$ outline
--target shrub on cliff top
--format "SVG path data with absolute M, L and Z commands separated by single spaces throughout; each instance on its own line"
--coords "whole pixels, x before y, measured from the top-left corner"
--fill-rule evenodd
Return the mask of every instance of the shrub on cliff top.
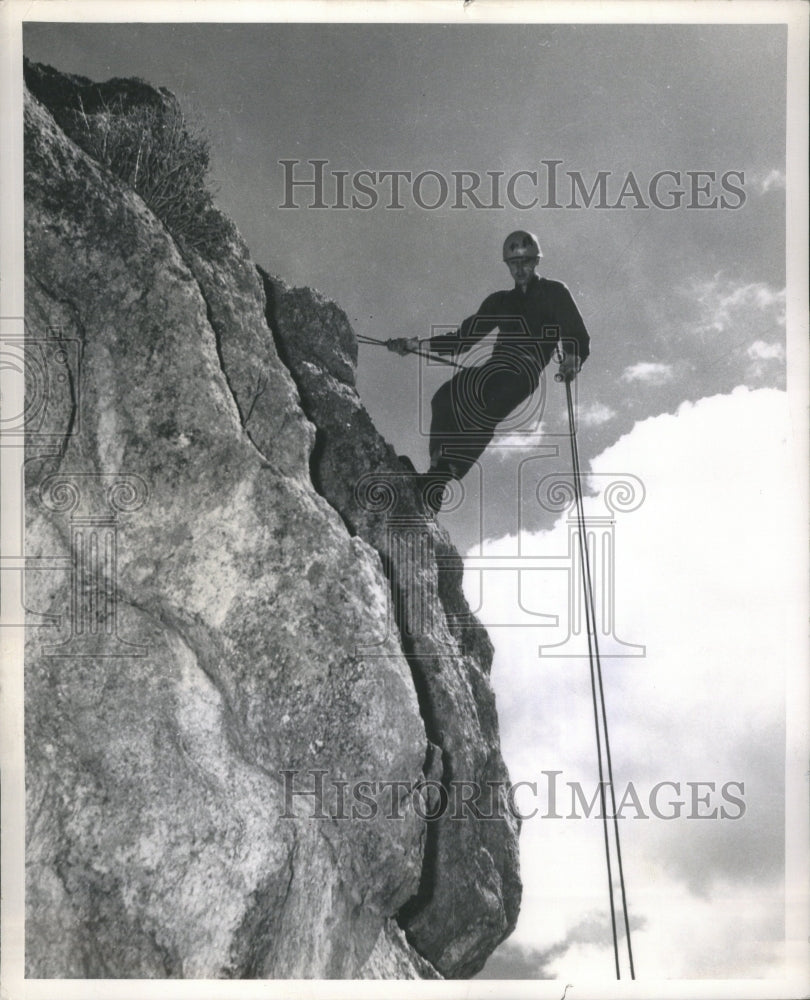
M 87 114 L 80 102 L 79 109 L 67 113 L 62 121 L 64 129 L 79 146 L 137 192 L 183 248 L 192 249 L 204 256 L 215 259 L 223 255 L 234 232 L 233 224 L 215 208 L 205 182 L 209 167 L 209 145 L 204 135 L 191 127 L 176 103 L 168 102 L 161 106 L 145 105 L 123 108 L 113 104 Z

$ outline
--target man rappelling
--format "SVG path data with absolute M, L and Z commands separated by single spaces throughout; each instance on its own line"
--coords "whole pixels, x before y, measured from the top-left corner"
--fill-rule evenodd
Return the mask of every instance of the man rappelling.
M 464 320 L 458 330 L 424 339 L 400 338 L 387 341 L 386 346 L 397 354 L 422 353 L 455 358 L 469 351 L 478 341 L 497 328 L 498 334 L 490 356 L 481 363 L 460 368 L 456 375 L 440 387 L 433 397 L 428 478 L 443 483 L 464 477 L 492 439 L 499 423 L 535 392 L 544 368 L 559 353 L 561 378 L 570 383 L 589 354 L 589 334 L 566 285 L 535 274 L 542 253 L 535 235 L 521 230 L 511 233 L 503 243 L 503 258 L 514 281 L 514 288 L 493 293 L 484 300 L 476 313 Z M 440 509 L 441 499 L 435 501 L 435 509 Z M 432 491 L 434 498 L 443 491 Z
M 603 825 L 616 979 L 622 979 L 612 864 L 616 862 L 630 978 L 636 979 L 625 884 L 612 769 L 591 562 L 571 385 L 588 355 L 590 339 L 581 316 L 565 284 L 535 274 L 542 252 L 534 234 L 516 230 L 504 240 L 503 258 L 514 281 L 514 288 L 489 294 L 475 314 L 464 320 L 458 330 L 426 339 L 408 338 L 390 339 L 385 345 L 395 353 L 445 357 L 462 355 L 497 327 L 498 333 L 490 357 L 478 364 L 459 365 L 454 361 L 446 361 L 460 370 L 433 395 L 430 437 L 430 469 L 417 480 L 433 480 L 442 487 L 452 479 L 462 479 L 489 444 L 499 424 L 535 392 L 546 365 L 556 358 L 561 363 L 557 378 L 565 384 L 576 517 L 579 565 L 582 590 L 598 760 L 600 807 Z M 425 504 L 435 512 L 441 509 L 443 491 L 426 482 L 421 491 Z M 607 820 L 612 812 L 612 828 Z

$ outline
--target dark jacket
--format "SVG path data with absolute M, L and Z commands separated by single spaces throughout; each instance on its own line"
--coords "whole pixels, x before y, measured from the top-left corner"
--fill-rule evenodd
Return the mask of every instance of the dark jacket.
M 555 345 L 560 340 L 568 353 L 575 349 L 581 363 L 588 357 L 590 339 L 581 316 L 565 284 L 533 275 L 524 294 L 519 287 L 493 293 L 484 300 L 476 314 L 465 319 L 458 331 L 433 337 L 428 341 L 430 350 L 445 355 L 466 352 L 485 336 L 497 327 L 499 331 L 492 354 L 493 361 L 505 355 L 521 354 L 525 362 L 527 353 L 535 357 L 541 368 L 552 358 Z

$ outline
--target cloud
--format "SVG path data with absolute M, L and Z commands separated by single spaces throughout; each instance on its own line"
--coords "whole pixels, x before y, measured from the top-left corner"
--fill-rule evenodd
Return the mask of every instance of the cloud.
M 764 194 L 772 190 L 784 190 L 786 186 L 786 177 L 783 171 L 776 169 L 772 169 L 768 174 L 760 178 L 754 178 L 754 183 L 758 184 L 760 193 Z
M 797 542 L 804 525 L 799 507 L 800 471 L 788 452 L 790 424 L 785 393 L 772 389 L 744 389 L 682 405 L 677 412 L 645 420 L 594 460 L 586 516 L 604 515 L 604 482 L 622 472 L 640 477 L 646 492 L 635 511 L 615 514 L 611 640 L 600 641 L 603 651 L 622 652 L 617 640 L 645 645 L 646 656 L 602 659 L 616 787 L 632 781 L 646 805 L 655 782 L 674 781 L 684 806 L 681 819 L 634 818 L 632 809 L 620 824 L 630 916 L 647 922 L 632 939 L 639 974 L 654 977 L 750 977 L 779 975 L 784 927 L 784 724 L 786 671 L 801 669 L 798 652 L 784 643 L 789 624 L 802 614 L 806 587 Z M 525 890 L 521 918 L 512 939 L 542 976 L 612 976 L 612 949 L 603 942 L 572 942 L 561 952 L 570 928 L 607 905 L 601 823 L 596 819 L 551 819 L 548 814 L 548 771 L 559 770 L 560 813 L 570 815 L 570 782 L 593 790 L 597 781 L 588 660 L 537 655 L 538 647 L 565 641 L 569 631 L 568 580 L 569 523 L 565 512 L 550 531 L 486 541 L 484 555 L 549 557 L 553 565 L 522 571 L 511 590 L 503 570 L 481 583 L 483 622 L 513 621 L 513 627 L 490 630 L 496 651 L 491 675 L 498 703 L 503 750 L 513 781 L 534 781 L 540 814 L 523 822 L 520 859 Z M 744 810 L 738 819 L 691 819 L 691 782 L 714 782 L 709 809 L 723 804 L 723 785 L 742 781 Z M 558 614 L 559 625 L 540 624 L 540 614 Z M 606 608 L 597 590 L 599 622 Z M 610 580 L 597 566 L 595 581 Z
M 674 373 L 672 365 L 653 362 L 639 362 L 623 370 L 621 377 L 624 382 L 640 381 L 655 386 L 660 386 L 672 381 Z
M 678 324 L 670 323 L 669 337 L 677 339 L 686 355 L 691 360 L 696 384 L 729 390 L 735 385 L 746 384 L 753 386 L 769 385 L 784 389 L 786 375 L 785 356 L 786 290 L 762 281 L 746 282 L 727 277 L 720 271 L 711 278 L 696 280 L 678 289 L 681 303 L 677 308 Z
M 616 415 L 616 411 L 608 406 L 598 402 L 580 407 L 578 413 L 578 423 L 584 426 L 598 426 L 608 422 Z
M 541 949 L 510 941 L 495 952 L 477 978 L 488 979 L 553 979 L 557 977 L 550 965 L 576 946 L 594 946 L 612 949 L 612 928 L 608 912 L 595 911 L 588 914 L 574 924 L 561 940 Z M 631 920 L 631 933 L 643 929 L 645 921 L 641 918 Z M 624 938 L 624 930 L 621 924 L 617 929 L 620 938 Z
M 507 941 L 491 955 L 482 971 L 477 974 L 476 978 L 483 979 L 515 980 L 534 979 L 553 979 L 557 977 L 548 968 L 548 964 L 554 957 L 554 948 L 544 949 L 536 949 L 511 941 Z
M 776 288 L 764 282 L 743 283 L 728 279 L 719 274 L 709 280 L 694 283 L 688 291 L 689 296 L 694 297 L 702 314 L 695 328 L 700 332 L 723 333 L 727 332 L 739 333 L 756 328 L 773 332 L 785 326 L 785 312 L 786 290 Z
M 544 443 L 546 439 L 544 426 L 540 425 L 537 429 L 529 433 L 512 432 L 514 433 L 504 432 L 495 434 L 490 445 L 490 452 L 500 458 L 508 457 L 509 453 L 517 451 L 524 455 L 526 450 Z
M 784 344 L 777 342 L 767 342 L 763 340 L 756 340 L 748 348 L 746 353 L 751 362 L 747 370 L 748 379 L 761 379 L 774 369 L 777 364 L 779 372 L 784 371 L 786 354 Z
M 768 343 L 762 340 L 758 340 L 749 346 L 747 353 L 749 358 L 759 360 L 777 360 L 782 361 L 785 357 L 785 349 L 783 344 L 779 343 Z

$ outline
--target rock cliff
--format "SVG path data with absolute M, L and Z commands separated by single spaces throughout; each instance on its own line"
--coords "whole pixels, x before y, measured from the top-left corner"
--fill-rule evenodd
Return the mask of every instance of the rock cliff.
M 174 98 L 139 81 L 93 82 L 26 65 L 25 156 L 27 395 L 26 550 L 46 571 L 27 572 L 26 599 L 27 974 L 33 977 L 464 977 L 474 974 L 515 924 L 520 897 L 516 823 L 503 804 L 508 777 L 500 755 L 495 705 L 488 678 L 492 647 L 461 595 L 461 562 L 446 534 L 427 513 L 408 470 L 376 431 L 353 386 L 357 342 L 342 310 L 309 289 L 294 289 L 255 267 L 234 228 L 222 220 L 215 254 L 175 231 L 121 176 L 77 145 L 76 114 L 115 116 L 132 107 L 174 108 Z M 460 803 L 458 790 L 495 789 L 487 819 Z

